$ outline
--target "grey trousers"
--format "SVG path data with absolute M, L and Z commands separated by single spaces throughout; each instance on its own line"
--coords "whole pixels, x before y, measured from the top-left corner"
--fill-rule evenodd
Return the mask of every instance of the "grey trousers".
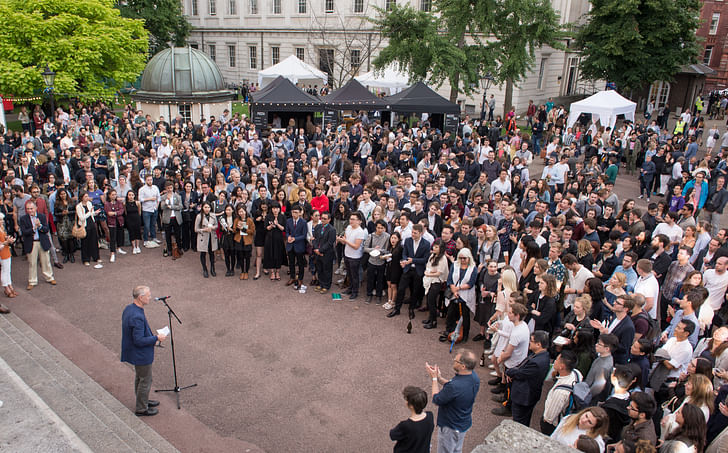
M 135 382 L 136 406 L 135 411 L 139 412 L 148 410 L 148 401 L 152 383 L 152 364 L 147 365 L 135 365 Z
M 462 453 L 463 444 L 466 432 L 460 432 L 448 427 L 438 426 L 438 444 L 437 453 Z

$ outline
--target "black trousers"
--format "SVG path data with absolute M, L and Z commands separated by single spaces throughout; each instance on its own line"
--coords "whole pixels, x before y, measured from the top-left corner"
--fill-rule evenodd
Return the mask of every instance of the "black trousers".
M 166 241 L 166 245 L 168 253 L 172 254 L 172 235 L 174 235 L 178 247 L 182 247 L 181 232 L 181 228 L 179 224 L 175 219 L 171 219 L 170 223 L 164 225 L 164 229 Z
M 427 294 L 427 305 L 429 312 L 429 321 L 437 321 L 437 307 L 441 293 L 443 282 L 435 282 L 437 283 L 432 283 Z
M 196 244 L 196 234 L 194 231 L 194 221 L 190 220 L 188 221 L 183 221 L 181 228 L 181 248 L 186 251 L 194 247 L 195 242 Z
M 315 255 L 315 259 L 316 273 L 320 286 L 325 289 L 331 289 L 333 270 L 335 257 L 335 253 L 332 252 L 321 256 Z
M 386 280 L 385 270 L 386 266 L 385 264 L 375 265 L 368 263 L 367 274 L 367 296 L 372 296 L 376 295 L 380 297 L 384 297 L 384 291 Z
M 417 273 L 414 266 L 411 266 L 409 270 L 402 275 L 398 288 L 395 304 L 395 310 L 399 311 L 404 301 L 405 294 L 407 289 L 410 288 L 410 309 L 414 309 L 419 306 L 423 296 L 424 291 L 422 279 L 424 278 Z
M 237 253 L 237 261 L 242 273 L 248 273 L 250 265 L 251 258 L 251 254 L 252 250 L 238 250 Z
M 541 417 L 540 424 L 540 429 L 542 434 L 549 436 L 555 431 L 556 428 L 557 427 L 547 422 L 542 418 Z
M 237 253 L 234 249 L 223 249 L 224 257 L 225 258 L 226 270 L 231 272 L 235 270 L 235 268 Z
M 206 255 L 210 255 L 209 256 L 210 265 L 211 269 L 214 269 L 215 259 L 215 255 L 211 248 L 211 239 L 208 239 L 208 251 L 206 252 L 200 252 L 200 260 L 202 267 L 203 270 L 207 270 L 206 261 Z
M 304 276 L 304 272 L 306 263 L 305 257 L 305 253 L 296 253 L 293 249 L 288 252 L 288 260 L 289 272 L 291 279 L 296 279 L 302 281 Z M 298 275 L 296 278 L 296 267 L 298 267 Z
M 124 245 L 124 227 L 113 227 L 109 226 L 109 237 L 110 235 L 109 248 L 111 253 L 115 253 L 117 248 Z
M 457 302 L 453 300 L 449 303 L 446 319 L 446 332 L 453 332 L 460 317 L 460 312 L 458 306 L 461 304 L 463 321 L 462 327 L 463 337 L 466 338 L 469 336 L 470 322 L 470 311 L 467 305 L 463 302 Z
M 360 284 L 360 274 L 361 258 L 350 258 L 345 256 L 344 259 L 347 275 L 349 279 L 350 285 L 350 290 L 352 295 L 358 296 Z
M 512 403 L 511 405 L 511 409 L 513 420 L 514 421 L 528 427 L 533 413 L 534 406 L 529 406 Z

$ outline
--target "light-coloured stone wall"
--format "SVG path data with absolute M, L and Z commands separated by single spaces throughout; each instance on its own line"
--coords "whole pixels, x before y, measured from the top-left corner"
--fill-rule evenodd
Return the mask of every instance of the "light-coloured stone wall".
M 530 428 L 524 426 L 511 420 L 504 420 L 486 437 L 484 441 L 473 449 L 471 453 L 524 453 L 528 452 L 539 453 L 578 453 L 578 450 L 565 446 L 538 432 Z

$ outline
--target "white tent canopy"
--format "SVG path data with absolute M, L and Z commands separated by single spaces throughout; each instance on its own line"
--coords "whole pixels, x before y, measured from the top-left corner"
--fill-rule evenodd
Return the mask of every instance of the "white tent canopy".
M 392 95 L 397 93 L 410 86 L 407 74 L 401 72 L 391 65 L 380 71 L 374 70 L 354 78 L 367 88 L 386 92 L 387 95 Z
M 621 114 L 628 120 L 634 122 L 635 116 L 636 103 L 625 98 L 613 90 L 605 90 L 597 93 L 585 99 L 571 104 L 568 118 L 567 127 L 572 127 L 582 113 L 588 113 L 592 114 L 592 123 L 600 121 L 601 125 L 609 128 L 613 130 L 616 123 L 617 116 Z
M 258 72 L 258 78 L 259 88 L 263 88 L 279 76 L 282 76 L 295 84 L 302 83 L 306 85 L 315 85 L 322 86 L 327 82 L 328 78 L 327 74 L 300 60 L 294 55 L 292 55 L 275 65 Z

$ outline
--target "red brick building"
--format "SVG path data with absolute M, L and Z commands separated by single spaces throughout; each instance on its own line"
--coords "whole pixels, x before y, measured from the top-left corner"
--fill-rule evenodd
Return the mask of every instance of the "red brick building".
M 703 6 L 701 12 L 701 27 L 697 30 L 697 34 L 703 41 L 703 53 L 699 61 L 707 65 L 712 69 L 716 71 L 715 75 L 707 76 L 705 90 L 724 89 L 728 88 L 728 1 L 720 0 L 703 0 Z

